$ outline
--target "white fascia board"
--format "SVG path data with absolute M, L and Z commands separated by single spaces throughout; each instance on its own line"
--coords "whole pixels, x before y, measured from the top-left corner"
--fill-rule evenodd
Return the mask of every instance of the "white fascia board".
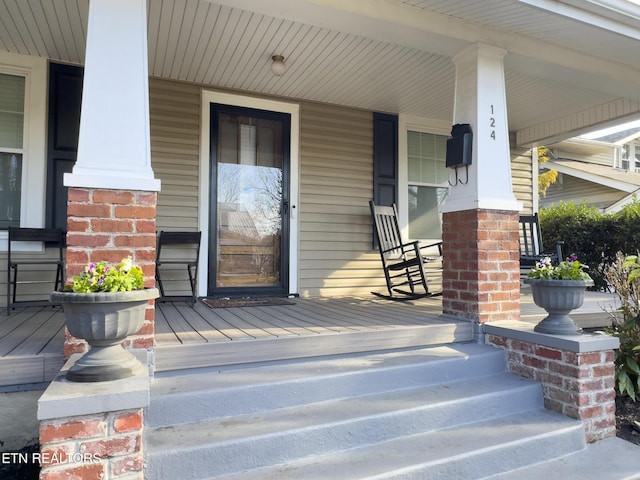
M 561 165 L 551 161 L 549 161 L 544 165 L 556 170 L 560 173 L 578 178 L 607 187 L 629 193 L 636 191 L 638 189 L 637 185 L 634 185 L 598 175 L 593 174 Z

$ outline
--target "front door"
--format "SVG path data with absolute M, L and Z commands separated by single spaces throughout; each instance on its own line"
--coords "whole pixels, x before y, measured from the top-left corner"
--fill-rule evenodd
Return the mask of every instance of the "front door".
M 288 293 L 289 175 L 290 114 L 222 105 L 211 103 L 211 225 L 209 249 L 208 296 L 243 296 L 280 295 Z

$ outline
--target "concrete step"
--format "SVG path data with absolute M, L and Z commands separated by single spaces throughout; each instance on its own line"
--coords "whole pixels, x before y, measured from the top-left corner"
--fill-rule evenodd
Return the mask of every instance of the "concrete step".
M 581 423 L 544 410 L 540 385 L 506 373 L 504 351 L 474 343 L 401 351 L 200 371 L 179 375 L 163 375 L 154 381 L 151 403 L 145 418 L 146 478 L 167 479 L 245 478 L 249 479 L 396 478 L 483 478 L 465 474 L 477 470 L 476 461 L 487 465 L 484 476 L 510 470 L 538 461 L 566 456 L 585 447 Z
M 233 416 L 274 408 L 281 408 L 309 403 L 369 394 L 403 388 L 438 384 L 453 380 L 457 381 L 506 372 L 504 351 L 478 344 L 455 344 L 446 346 L 369 354 L 339 356 L 300 361 L 278 362 L 220 368 L 199 369 L 190 371 L 164 372 L 156 376 L 151 388 L 151 403 L 146 413 L 145 422 L 147 426 L 154 427 L 190 423 L 212 418 Z
M 572 454 L 527 466 L 519 469 L 487 477 L 487 480 L 511 480 L 515 478 L 519 480 L 562 479 L 603 480 L 635 480 L 640 479 L 640 446 L 616 437 L 610 437 L 594 443 L 588 444 L 586 448 Z
M 415 480 L 435 479 L 442 480 L 465 480 L 482 479 L 497 472 L 505 472 L 538 461 L 557 458 L 584 448 L 584 434 L 580 423 L 546 410 L 535 410 L 452 427 L 433 432 L 401 437 L 385 442 L 361 446 L 354 449 L 309 457 L 294 461 L 227 475 L 208 477 L 217 480 L 297 480 L 301 479 L 328 480 L 340 479 Z

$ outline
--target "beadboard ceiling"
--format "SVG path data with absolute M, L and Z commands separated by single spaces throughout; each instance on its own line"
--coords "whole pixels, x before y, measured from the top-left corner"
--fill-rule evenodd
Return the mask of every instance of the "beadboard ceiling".
M 603 9 L 590 0 L 366 0 L 354 1 L 324 0 L 148 0 L 149 75 L 226 88 L 390 112 L 400 112 L 449 121 L 452 117 L 455 68 L 450 56 L 477 40 L 506 48 L 505 67 L 509 128 L 515 131 L 587 110 L 621 98 L 637 103 L 640 98 L 640 22 L 634 15 L 640 7 L 624 12 Z M 88 0 L 0 0 L 0 51 L 42 56 L 58 61 L 82 64 L 87 33 Z M 275 77 L 269 69 L 272 54 L 284 55 L 288 70 L 282 77 Z

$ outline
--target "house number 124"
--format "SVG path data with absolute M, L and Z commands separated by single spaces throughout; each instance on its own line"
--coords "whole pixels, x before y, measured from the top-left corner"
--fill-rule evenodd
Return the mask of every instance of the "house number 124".
M 496 139 L 495 126 L 494 110 L 494 106 L 490 104 L 491 116 L 489 119 L 489 125 L 491 129 L 490 133 L 490 137 L 494 140 Z

